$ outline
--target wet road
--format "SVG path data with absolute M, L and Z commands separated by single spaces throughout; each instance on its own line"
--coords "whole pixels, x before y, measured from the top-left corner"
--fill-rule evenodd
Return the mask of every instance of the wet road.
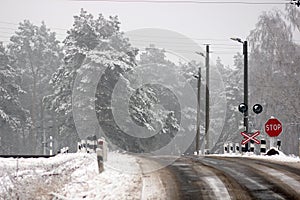
M 176 194 L 176 198 L 172 195 L 172 199 L 190 199 L 194 200 L 203 199 L 223 200 L 236 199 L 259 199 L 268 200 L 285 199 L 287 200 L 300 199 L 300 168 L 296 166 L 291 166 L 284 163 L 275 163 L 264 160 L 258 160 L 246 158 L 234 157 L 215 157 L 211 156 L 205 157 L 200 157 L 193 156 L 189 157 L 183 157 L 177 160 L 171 165 L 170 165 L 161 172 L 161 177 L 163 177 L 167 170 L 169 178 L 167 179 L 162 178 L 165 182 L 167 190 Z M 167 183 L 170 182 L 170 174 L 171 174 L 173 181 L 171 186 Z

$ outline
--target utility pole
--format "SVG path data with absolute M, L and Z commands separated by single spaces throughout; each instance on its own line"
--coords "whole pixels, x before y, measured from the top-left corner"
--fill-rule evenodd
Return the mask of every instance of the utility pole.
M 198 156 L 199 154 L 199 147 L 200 131 L 200 100 L 201 84 L 201 69 L 199 66 L 198 77 L 197 75 L 198 80 L 197 87 L 198 90 L 197 95 L 197 124 L 196 141 L 196 151 Z
M 249 107 L 248 102 L 248 43 L 247 41 L 243 41 L 239 38 L 230 38 L 233 40 L 243 44 L 243 48 L 244 64 L 244 104 L 247 106 L 245 107 Z M 244 116 L 244 125 L 246 134 L 250 133 L 249 132 L 249 128 L 248 109 L 245 109 Z M 245 146 L 245 150 L 248 151 L 248 143 L 246 143 Z
M 249 108 L 248 99 L 248 45 L 247 41 L 244 41 L 243 44 L 244 63 L 244 102 Z M 249 125 L 248 110 L 246 110 L 246 112 L 244 114 L 244 125 L 246 130 L 245 130 L 248 135 L 249 131 Z M 245 146 L 246 151 L 248 151 L 248 142 Z
M 206 45 L 206 58 L 205 56 L 206 62 L 206 109 L 205 114 L 206 112 L 205 127 L 205 141 L 206 139 L 205 148 L 207 150 L 209 150 L 209 132 L 208 134 L 209 128 L 209 106 L 210 102 L 209 97 L 209 45 Z

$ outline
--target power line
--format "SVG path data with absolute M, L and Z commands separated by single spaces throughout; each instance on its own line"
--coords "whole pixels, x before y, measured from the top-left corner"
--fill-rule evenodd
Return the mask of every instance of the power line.
M 0 21 L 0 23 L 5 24 L 18 25 L 20 25 L 18 23 L 14 23 L 10 22 Z
M 292 89 L 297 88 L 299 89 L 299 85 L 265 85 L 253 84 L 249 84 L 249 86 L 261 88 L 285 88 L 283 89 L 289 88 L 294 88 Z
M 194 45 L 193 44 L 188 42 L 172 41 L 167 41 L 151 40 L 152 38 L 152 36 L 145 36 L 143 37 L 147 37 L 150 39 L 141 40 L 133 38 L 129 39 L 129 41 L 140 42 L 141 42 L 141 45 L 143 45 L 143 43 L 156 43 L 168 45 L 172 46 L 183 47 L 194 47 L 196 44 Z M 189 38 L 189 39 L 201 41 L 211 41 L 210 44 L 210 45 L 217 46 L 216 49 L 240 49 L 240 45 L 229 44 L 221 43 L 215 43 L 213 42 L 218 42 L 222 40 L 223 39 L 204 38 Z M 12 32 L 1 31 L 1 28 L 8 28 L 6 27 L 0 27 L 0 33 L 9 34 L 15 35 L 14 34 L 16 33 Z M 186 38 L 174 37 L 163 37 L 155 36 L 162 39 L 166 38 L 179 39 L 184 39 Z M 66 34 L 59 33 L 57 32 L 53 32 L 58 36 L 66 36 Z M 9 38 L 11 38 L 9 36 L 5 35 L 0 35 L 0 37 Z M 299 42 L 300 40 L 291 40 L 294 42 Z M 58 39 L 64 40 L 64 38 L 60 38 Z M 204 43 L 200 45 L 206 45 Z M 224 42 L 228 40 L 223 40 Z M 200 44 L 198 43 L 197 43 L 198 46 Z M 94 40 L 97 41 L 99 40 Z
M 180 37 L 165 36 L 161 36 L 155 35 L 157 36 L 149 35 L 145 35 L 133 34 L 133 36 L 140 37 L 144 37 L 141 39 L 131 38 L 130 41 L 147 42 L 155 42 L 166 43 L 170 43 L 174 44 L 174 42 L 173 41 L 150 41 L 152 40 L 148 40 L 153 38 L 153 40 L 156 38 L 161 39 L 169 39 L 184 40 L 188 39 L 200 41 L 213 41 L 218 42 L 222 41 L 224 42 L 229 41 L 229 39 L 225 40 L 227 39 L 211 38 L 198 38 L 186 37 L 188 38 Z M 240 45 L 227 44 L 215 43 L 213 44 L 215 45 L 224 46 L 237 47 Z M 1 29 L 7 30 L 5 29 L 14 30 L 18 30 L 13 28 L 7 27 L 0 27 L 0 31 L 0 32 L 9 34 L 9 32 L 3 31 L 1 31 Z M 188 44 L 190 43 L 184 42 L 176 41 L 176 44 Z M 60 35 L 65 36 L 68 34 L 66 34 L 55 32 L 56 35 Z M 14 34 L 14 32 L 11 32 L 11 34 Z M 205 45 L 207 44 L 202 44 Z M 97 41 L 96 39 L 95 41 Z
M 143 40 L 145 41 L 137 40 L 129 40 L 129 43 L 130 41 L 132 45 L 143 45 L 152 44 L 156 45 L 157 44 L 161 46 L 161 45 L 165 45 L 169 47 L 173 47 L 175 46 L 184 48 L 185 47 L 195 47 L 203 44 L 193 43 L 189 43 L 175 42 L 163 41 L 159 41 Z M 241 49 L 237 47 L 239 46 L 219 46 L 219 44 L 210 42 L 212 43 L 209 44 L 212 45 L 218 46 L 218 48 L 229 49 Z
M 12 30 L 16 30 L 16 28 L 4 27 L 0 27 L 0 29 L 7 29 Z
M 61 28 L 55 27 L 46 26 L 47 28 L 55 30 L 62 30 L 67 31 L 68 29 Z M 15 23 L 4 21 L 0 21 L 0 24 L 6 24 L 15 25 L 19 25 L 21 24 Z M 15 30 L 14 28 L 2 27 L 3 28 Z
M 0 37 L 5 38 L 10 38 L 10 36 L 6 36 L 0 35 Z
M 1 31 L 1 27 L 0 29 L 0 33 L 9 34 L 12 36 L 13 35 L 15 35 L 15 32 L 11 32 Z M 51 33 L 55 33 L 55 35 L 65 36 L 65 34 L 54 32 Z
M 9 34 L 14 34 L 14 32 L 10 32 L 0 31 L 0 33 Z
M 161 36 L 155 35 L 157 36 L 151 35 L 151 37 L 148 36 L 150 35 L 137 34 L 133 34 L 133 35 L 138 37 L 153 38 L 172 38 L 182 40 L 186 40 L 187 38 L 192 39 L 192 40 L 207 41 L 217 41 L 224 42 L 229 41 L 229 39 L 211 38 L 196 38 L 190 37 L 184 38 L 186 37 L 177 37 Z M 4 24 L 19 25 L 18 23 L 9 22 L 5 21 L 0 21 L 0 24 Z M 55 30 L 63 30 L 66 31 L 70 29 L 67 29 L 55 27 L 47 27 L 47 28 Z M 216 43 L 213 45 L 227 46 L 231 46 L 235 47 L 240 45 L 222 44 L 221 43 L 217 44 Z M 17 28 L 5 27 L 0 27 L 0 29 L 17 30 Z M 56 35 L 67 35 L 66 32 L 62 33 L 57 32 L 55 31 Z M 292 41 L 300 42 L 300 40 L 294 40 Z M 94 0 L 97 1 L 107 1 L 105 0 Z M 120 0 L 121 1 L 128 1 L 126 0 Z M 9 33 L 10 32 L 6 32 L 4 33 Z M 139 1 L 141 0 L 137 0 L 135 1 Z M 205 45 L 207 44 L 202 44 Z M 118 0 L 116 0 L 117 2 Z M 128 0 L 130 1 L 132 0 Z M 157 0 L 159 1 L 161 0 Z M 5 32 L 1 32 L 3 33 Z
M 92 1 L 105 2 L 124 3 L 151 3 L 170 4 L 236 4 L 255 5 L 282 5 L 289 4 L 292 2 L 283 2 L 285 1 L 279 2 L 263 2 L 255 1 L 257 2 L 243 1 L 205 1 L 187 0 L 188 1 L 182 0 L 70 0 L 73 1 Z
M 189 39 L 198 40 L 202 40 L 209 41 L 207 40 L 222 41 L 230 41 L 230 39 L 226 39 L 214 38 L 196 38 L 180 37 L 171 37 L 167 36 L 155 35 L 151 35 L 151 38 L 170 38 L 182 40 L 186 40 L 187 38 Z M 149 38 L 149 35 L 135 34 L 130 34 L 128 35 L 133 35 L 133 36 Z

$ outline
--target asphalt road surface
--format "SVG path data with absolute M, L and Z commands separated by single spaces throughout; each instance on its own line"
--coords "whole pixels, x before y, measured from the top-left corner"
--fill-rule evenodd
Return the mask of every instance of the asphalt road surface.
M 216 157 L 212 156 L 202 157 L 191 156 L 189 157 L 183 157 L 167 167 L 159 171 L 159 174 L 162 184 L 167 192 L 167 199 L 177 199 L 184 200 L 189 199 L 196 200 L 200 199 L 225 200 L 234 199 L 238 200 L 257 199 L 269 200 L 284 199 L 289 200 L 300 199 L 300 169 L 299 164 L 276 163 L 270 161 L 236 157 Z M 152 158 L 157 162 L 164 162 L 169 158 Z

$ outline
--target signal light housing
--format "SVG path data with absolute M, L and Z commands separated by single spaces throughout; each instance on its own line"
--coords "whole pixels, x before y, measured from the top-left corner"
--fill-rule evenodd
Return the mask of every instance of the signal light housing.
M 253 112 L 257 114 L 259 114 L 263 111 L 263 107 L 259 104 L 255 104 L 253 107 Z
M 248 107 L 245 103 L 241 103 L 238 107 L 239 112 L 244 113 L 246 113 L 248 109 Z

